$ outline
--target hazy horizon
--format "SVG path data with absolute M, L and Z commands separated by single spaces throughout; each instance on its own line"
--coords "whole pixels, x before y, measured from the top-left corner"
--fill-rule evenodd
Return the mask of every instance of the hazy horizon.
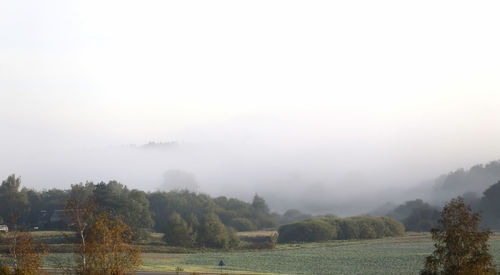
M 130 187 L 151 191 L 184 181 L 201 192 L 250 199 L 255 193 L 278 196 L 283 205 L 292 205 L 296 199 L 314 208 L 331 198 L 331 203 L 342 205 L 350 213 L 348 204 L 355 200 L 366 201 L 370 206 L 401 198 L 399 193 L 453 170 L 500 159 L 500 81 L 500 39 L 497 34 L 499 2 L 491 1 L 470 3 L 423 1 L 408 3 L 397 1 L 366 1 L 341 3 L 325 1 L 182 1 L 178 2 L 150 1 L 145 2 L 125 1 L 76 2 L 62 1 L 5 1 L 0 8 L 0 173 L 2 179 L 14 173 L 22 177 L 23 185 L 35 189 L 66 188 L 78 182 L 117 180 Z M 127 146 L 152 142 L 178 142 L 178 147 L 165 150 L 144 150 Z

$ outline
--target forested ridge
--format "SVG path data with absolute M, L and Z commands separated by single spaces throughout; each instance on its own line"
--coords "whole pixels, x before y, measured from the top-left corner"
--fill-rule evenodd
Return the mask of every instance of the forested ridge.
M 500 160 L 492 161 L 485 164 L 477 164 L 472 166 L 468 169 L 460 168 L 438 177 L 434 180 L 430 199 L 437 201 L 446 201 L 454 197 L 468 193 L 474 193 L 478 195 L 482 194 L 488 187 L 500 180 Z
M 442 206 L 442 202 L 457 196 L 462 196 L 466 204 L 471 206 L 472 210 L 480 213 L 483 217 L 481 226 L 497 230 L 500 229 L 500 200 L 498 200 L 500 193 L 500 161 L 493 161 L 486 164 L 477 164 L 468 169 L 458 169 L 447 174 L 440 176 L 434 181 L 431 194 L 427 196 L 428 202 L 421 199 L 410 200 L 398 206 L 383 214 L 401 221 L 405 226 L 407 231 L 419 231 L 426 232 L 437 225 L 438 220 Z
M 319 230 L 321 236 L 318 240 L 346 238 L 345 225 L 353 225 L 355 229 L 350 238 L 371 238 L 372 233 L 362 233 L 362 227 L 369 224 L 379 228 L 379 222 L 370 217 L 354 217 L 347 219 L 334 218 L 330 216 L 313 218 L 313 216 L 292 208 L 281 215 L 270 210 L 266 201 L 256 194 L 250 203 L 235 198 L 217 197 L 185 190 L 146 192 L 128 187 L 116 181 L 94 183 L 90 182 L 75 184 L 69 189 L 34 190 L 22 186 L 20 177 L 9 175 L 0 186 L 0 224 L 12 225 L 12 217 L 16 217 L 17 223 L 26 228 L 42 230 L 68 229 L 67 219 L 64 213 L 64 206 L 69 198 L 76 193 L 87 199 L 91 198 L 98 207 L 98 211 L 121 217 L 134 233 L 134 239 L 146 239 L 151 232 L 167 233 L 164 240 L 168 245 L 193 246 L 198 245 L 220 247 L 228 247 L 235 242 L 234 231 L 251 231 L 267 229 L 275 230 L 282 226 L 279 230 L 283 235 L 280 239 L 288 238 L 293 230 L 308 232 Z M 483 215 L 482 226 L 494 229 L 500 229 L 500 201 L 497 199 L 500 193 L 500 161 L 496 161 L 483 165 L 476 165 L 467 170 L 459 169 L 437 179 L 433 189 L 438 192 L 460 193 L 464 200 L 475 211 Z M 436 226 L 442 205 L 431 200 L 416 199 L 405 202 L 381 214 L 399 221 L 404 225 L 406 231 L 427 231 Z M 219 236 L 217 242 L 206 238 L 206 224 L 211 224 L 215 231 L 210 234 Z M 317 239 L 312 236 L 293 237 L 298 240 Z M 376 232 L 377 238 L 384 235 Z

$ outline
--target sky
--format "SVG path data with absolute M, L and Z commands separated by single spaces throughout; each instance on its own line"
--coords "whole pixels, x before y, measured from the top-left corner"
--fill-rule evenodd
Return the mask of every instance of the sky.
M 379 189 L 412 185 L 454 169 L 500 159 L 500 137 L 500 37 L 498 33 L 500 5 L 497 1 L 0 1 L 0 176 L 5 178 L 12 173 L 20 175 L 27 186 L 38 188 L 63 187 L 81 181 L 117 178 L 131 185 L 151 190 L 160 185 L 165 171 L 179 169 L 194 174 L 202 190 L 215 194 L 252 193 L 264 186 L 282 186 L 290 183 L 290 175 L 346 191 L 353 182 Z M 189 153 L 173 153 L 168 157 L 135 156 L 118 148 L 131 144 L 143 144 L 151 141 L 180 143 Z

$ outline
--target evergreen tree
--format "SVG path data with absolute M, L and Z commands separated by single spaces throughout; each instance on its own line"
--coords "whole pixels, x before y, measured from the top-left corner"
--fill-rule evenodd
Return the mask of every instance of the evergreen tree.
M 0 186 L 0 201 L 2 206 L 0 208 L 0 215 L 5 221 L 9 221 L 11 215 L 14 215 L 21 222 L 23 221 L 24 215 L 28 213 L 30 207 L 27 194 L 27 190 L 23 188 L 20 190 L 21 183 L 21 179 L 13 174 L 9 176 L 6 180 L 4 180 Z

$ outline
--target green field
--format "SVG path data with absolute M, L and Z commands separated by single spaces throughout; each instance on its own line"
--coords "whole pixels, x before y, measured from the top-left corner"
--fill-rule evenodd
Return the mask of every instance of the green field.
M 339 241 L 299 245 L 288 245 L 278 246 L 278 250 L 255 252 L 213 253 L 202 253 L 186 255 L 172 261 L 167 265 L 184 267 L 187 272 L 191 267 L 198 268 L 216 265 L 221 258 L 227 265 L 227 270 L 244 270 L 264 273 L 297 274 L 415 274 L 423 267 L 425 257 L 431 253 L 434 246 L 428 234 L 412 236 L 362 241 Z M 496 264 L 500 266 L 500 239 L 494 237 L 490 242 L 491 250 Z M 144 254 L 146 266 L 150 261 L 151 254 Z M 169 255 L 165 255 L 167 260 Z
M 177 259 L 172 258 L 167 254 L 144 254 L 145 266 L 153 266 L 162 263 L 161 256 L 166 261 L 165 265 L 172 267 L 178 266 L 182 267 L 187 271 L 197 271 L 207 267 L 216 265 L 221 258 L 227 265 L 226 269 L 230 274 L 232 270 L 251 272 L 290 274 L 402 274 L 417 273 L 422 266 L 425 256 L 429 254 L 432 249 L 432 244 L 428 235 L 425 236 L 417 236 L 361 241 L 339 241 L 298 245 L 281 245 L 272 251 L 246 252 L 218 253 L 201 253 L 186 255 L 176 255 Z M 494 242 L 500 248 L 500 242 Z
M 323 243 L 315 243 L 280 245 L 271 251 L 212 252 L 185 254 L 163 253 L 143 253 L 144 266 L 141 270 L 154 271 L 174 271 L 178 266 L 186 272 L 218 272 L 217 263 L 222 259 L 227 265 L 224 269 L 224 273 L 240 273 L 251 274 L 260 273 L 283 274 L 415 274 L 422 268 L 425 257 L 430 254 L 433 249 L 433 245 L 429 234 L 414 234 L 408 236 L 369 240 L 343 241 L 334 241 Z M 47 268 L 56 268 L 60 265 L 70 263 L 71 254 L 63 253 L 53 253 L 46 256 L 46 262 Z M 500 266 L 500 236 L 494 236 L 489 242 L 496 266 Z

